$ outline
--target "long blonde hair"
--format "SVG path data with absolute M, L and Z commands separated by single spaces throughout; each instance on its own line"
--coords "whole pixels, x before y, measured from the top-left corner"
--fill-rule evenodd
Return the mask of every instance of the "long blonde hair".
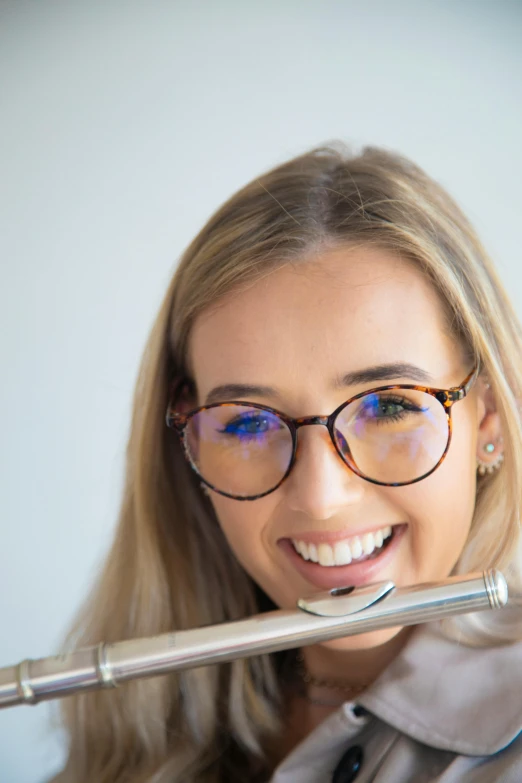
M 188 373 L 186 358 L 191 326 L 200 313 L 239 285 L 248 285 L 290 260 L 300 261 L 325 247 L 366 242 L 394 251 L 418 264 L 430 279 L 447 307 L 448 326 L 472 357 L 479 359 L 493 389 L 504 432 L 505 461 L 499 472 L 479 479 L 472 531 L 456 570 L 474 571 L 493 566 L 503 569 L 515 589 L 521 587 L 520 524 L 522 445 L 518 404 L 522 390 L 521 332 L 510 303 L 492 265 L 467 219 L 446 192 L 421 170 L 403 157 L 373 147 L 353 156 L 340 144 L 309 151 L 265 174 L 236 193 L 212 217 L 186 250 L 168 289 L 145 350 L 136 387 L 127 456 L 125 489 L 114 543 L 95 586 L 67 640 L 68 648 L 139 637 L 242 618 L 269 606 L 269 601 L 232 556 L 210 505 L 183 456 L 176 435 L 164 425 L 170 379 Z M 62 719 L 69 738 L 69 760 L 55 783 L 232 783 L 265 775 L 263 743 L 278 730 L 280 709 L 277 655 L 260 657 L 127 684 L 119 689 L 69 697 L 62 703 Z M 488 613 L 445 625 L 446 632 L 471 645 L 497 644 L 522 637 L 522 629 L 506 622 L 492 626 Z

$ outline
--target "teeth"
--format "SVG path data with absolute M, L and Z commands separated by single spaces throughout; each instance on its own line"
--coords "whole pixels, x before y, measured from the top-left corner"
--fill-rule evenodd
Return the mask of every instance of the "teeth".
M 374 550 L 376 545 L 375 540 L 373 533 L 368 533 L 363 536 L 361 541 L 363 553 L 366 555 L 370 555 Z
M 351 540 L 350 545 L 353 559 L 359 559 L 363 553 L 363 550 L 360 538 L 356 537 Z
M 319 560 L 319 564 L 323 566 L 330 566 L 335 565 L 334 552 L 331 546 L 325 543 L 322 543 L 317 547 L 317 551 Z
M 392 535 L 392 526 L 386 526 L 377 531 L 337 542 L 332 546 L 326 543 L 314 544 L 292 539 L 293 546 L 303 559 L 312 561 L 326 567 L 337 565 L 347 565 L 363 556 L 367 557 L 383 545 L 384 541 Z
M 334 549 L 334 557 L 336 565 L 343 565 L 351 563 L 352 559 L 351 549 L 348 541 L 340 541 L 335 544 Z
M 319 562 L 318 554 L 316 546 L 313 544 L 309 544 L 308 547 L 308 551 L 309 559 L 317 563 Z

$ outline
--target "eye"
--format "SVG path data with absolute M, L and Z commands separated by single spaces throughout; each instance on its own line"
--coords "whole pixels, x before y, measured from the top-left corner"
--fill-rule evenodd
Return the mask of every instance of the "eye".
M 385 417 L 400 415 L 405 409 L 402 401 L 395 399 L 387 398 L 383 398 L 378 401 L 378 405 L 376 407 L 376 411 L 377 415 Z
M 276 416 L 265 411 L 259 411 L 236 416 L 221 429 L 220 432 L 227 435 L 239 437 L 253 437 L 265 435 L 267 433 L 281 429 L 281 423 Z
M 375 393 L 363 398 L 359 409 L 358 416 L 364 419 L 377 422 L 395 422 L 407 417 L 407 416 L 425 412 L 425 408 L 417 404 L 411 400 L 399 395 L 385 395 Z

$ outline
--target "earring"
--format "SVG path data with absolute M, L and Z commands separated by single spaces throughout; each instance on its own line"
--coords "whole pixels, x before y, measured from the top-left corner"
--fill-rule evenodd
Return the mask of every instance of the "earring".
M 206 496 L 209 497 L 210 497 L 210 492 L 208 487 L 202 482 L 200 482 L 200 485 L 201 489 Z
M 477 458 L 477 471 L 480 476 L 484 476 L 486 473 L 490 474 L 499 469 L 504 459 L 504 455 L 501 451 L 496 458 L 496 459 L 491 462 L 485 462 L 479 458 Z M 484 449 L 485 453 L 492 454 L 495 450 L 495 444 L 491 443 L 485 444 Z

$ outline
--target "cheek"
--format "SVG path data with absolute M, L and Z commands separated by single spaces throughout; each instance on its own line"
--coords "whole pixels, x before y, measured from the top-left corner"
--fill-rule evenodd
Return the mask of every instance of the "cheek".
M 251 502 L 233 500 L 214 493 L 212 497 L 212 502 L 220 525 L 231 549 L 238 560 L 253 578 L 266 559 L 267 548 L 264 546 L 266 525 L 266 520 L 270 518 L 272 503 L 269 496 Z
M 273 531 L 271 523 L 276 513 L 278 502 L 275 493 L 251 502 L 236 501 L 214 494 L 212 500 L 219 524 L 236 559 L 247 573 L 276 605 L 286 608 L 293 608 L 297 599 L 302 593 L 302 588 L 295 586 L 295 576 L 287 573 L 288 566 L 283 555 L 274 550 Z
M 455 410 L 452 439 L 448 453 L 439 468 L 430 476 L 424 480 L 401 490 L 400 503 L 411 520 L 410 541 L 413 557 L 419 567 L 421 580 L 443 578 L 449 574 L 458 560 L 466 543 L 472 521 L 475 506 L 476 486 L 475 452 L 476 446 L 476 430 L 473 417 L 464 407 L 460 412 Z

